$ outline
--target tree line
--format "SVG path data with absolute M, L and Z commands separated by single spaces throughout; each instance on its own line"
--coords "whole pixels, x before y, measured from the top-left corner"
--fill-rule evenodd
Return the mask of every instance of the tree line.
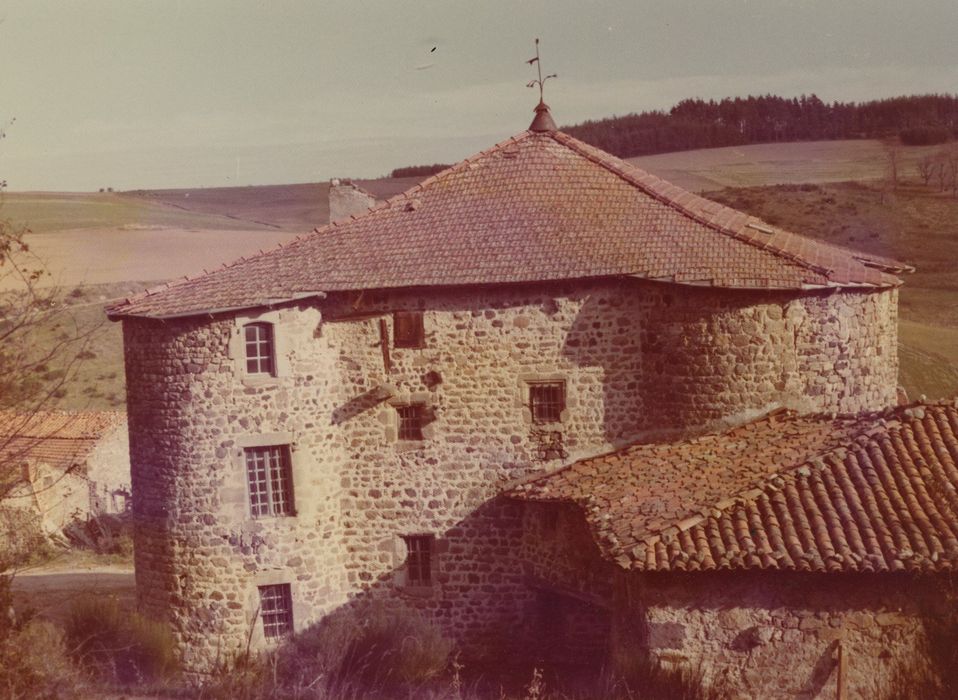
M 848 139 L 897 138 L 906 145 L 922 145 L 942 143 L 958 136 L 958 95 L 943 94 L 905 96 L 860 102 L 825 102 L 814 95 L 786 98 L 772 95 L 726 98 L 720 100 L 684 99 L 668 111 L 650 111 L 588 121 L 561 129 L 567 133 L 601 149 L 623 158 L 674 151 L 773 142 Z

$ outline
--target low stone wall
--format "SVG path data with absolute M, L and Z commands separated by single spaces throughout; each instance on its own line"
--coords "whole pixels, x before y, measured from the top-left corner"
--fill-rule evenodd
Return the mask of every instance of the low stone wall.
M 908 663 L 923 637 L 922 610 L 936 601 L 935 581 L 894 574 L 872 575 L 806 574 L 782 572 L 726 572 L 713 574 L 695 573 L 661 575 L 624 574 L 623 579 L 633 613 L 638 611 L 644 628 L 638 631 L 643 645 L 665 663 L 701 666 L 707 682 L 725 690 L 731 698 L 837 698 L 839 644 L 844 657 L 846 698 L 881 698 L 897 665 Z

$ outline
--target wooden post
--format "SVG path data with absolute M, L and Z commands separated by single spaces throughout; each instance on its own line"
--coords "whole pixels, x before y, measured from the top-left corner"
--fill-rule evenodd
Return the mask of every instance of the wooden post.
M 379 322 L 380 342 L 383 358 L 384 366 L 384 370 L 387 375 L 391 372 L 391 361 L 389 349 L 389 335 L 387 323 L 384 318 L 380 318 Z

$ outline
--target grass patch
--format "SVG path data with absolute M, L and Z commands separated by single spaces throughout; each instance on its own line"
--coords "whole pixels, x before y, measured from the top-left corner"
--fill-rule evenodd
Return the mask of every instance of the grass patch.
M 958 393 L 958 229 L 958 199 L 912 183 L 904 183 L 894 195 L 882 194 L 877 187 L 854 183 L 840 183 L 828 185 L 788 185 L 729 189 L 708 193 L 709 198 L 810 237 L 910 263 L 916 267 L 916 273 L 903 276 L 905 282 L 900 292 L 900 381 L 912 400 L 923 394 L 930 399 L 947 398 Z
M 84 686 L 84 681 L 71 661 L 62 629 L 47 621 L 31 619 L 23 624 L 5 624 L 0 621 L 0 695 L 11 700 L 54 700 L 72 698 L 90 697 Z
M 125 610 L 112 600 L 92 597 L 82 599 L 72 606 L 65 627 L 65 637 L 70 645 L 71 653 L 77 663 L 87 669 L 98 680 L 126 685 L 150 683 L 174 676 L 179 668 L 172 635 L 166 626 Z
M 276 655 L 277 676 L 285 688 L 313 687 L 319 682 L 324 682 L 339 690 L 356 687 L 386 692 L 397 692 L 401 689 L 422 686 L 437 678 L 448 668 L 453 646 L 452 642 L 444 638 L 438 629 L 411 610 L 389 610 L 375 605 L 358 623 L 343 616 L 334 616 L 310 628 L 292 639 Z

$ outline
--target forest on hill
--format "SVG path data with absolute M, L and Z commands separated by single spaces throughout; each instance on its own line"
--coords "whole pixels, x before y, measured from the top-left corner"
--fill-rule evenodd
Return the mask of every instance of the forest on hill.
M 650 111 L 589 121 L 561 128 L 568 134 L 622 158 L 675 151 L 774 142 L 850 139 L 898 138 L 906 145 L 922 145 L 942 143 L 958 136 L 958 95 L 925 95 L 905 96 L 862 102 L 840 102 L 826 103 L 814 95 L 786 98 L 772 95 L 726 98 L 720 100 L 684 99 L 668 111 Z

